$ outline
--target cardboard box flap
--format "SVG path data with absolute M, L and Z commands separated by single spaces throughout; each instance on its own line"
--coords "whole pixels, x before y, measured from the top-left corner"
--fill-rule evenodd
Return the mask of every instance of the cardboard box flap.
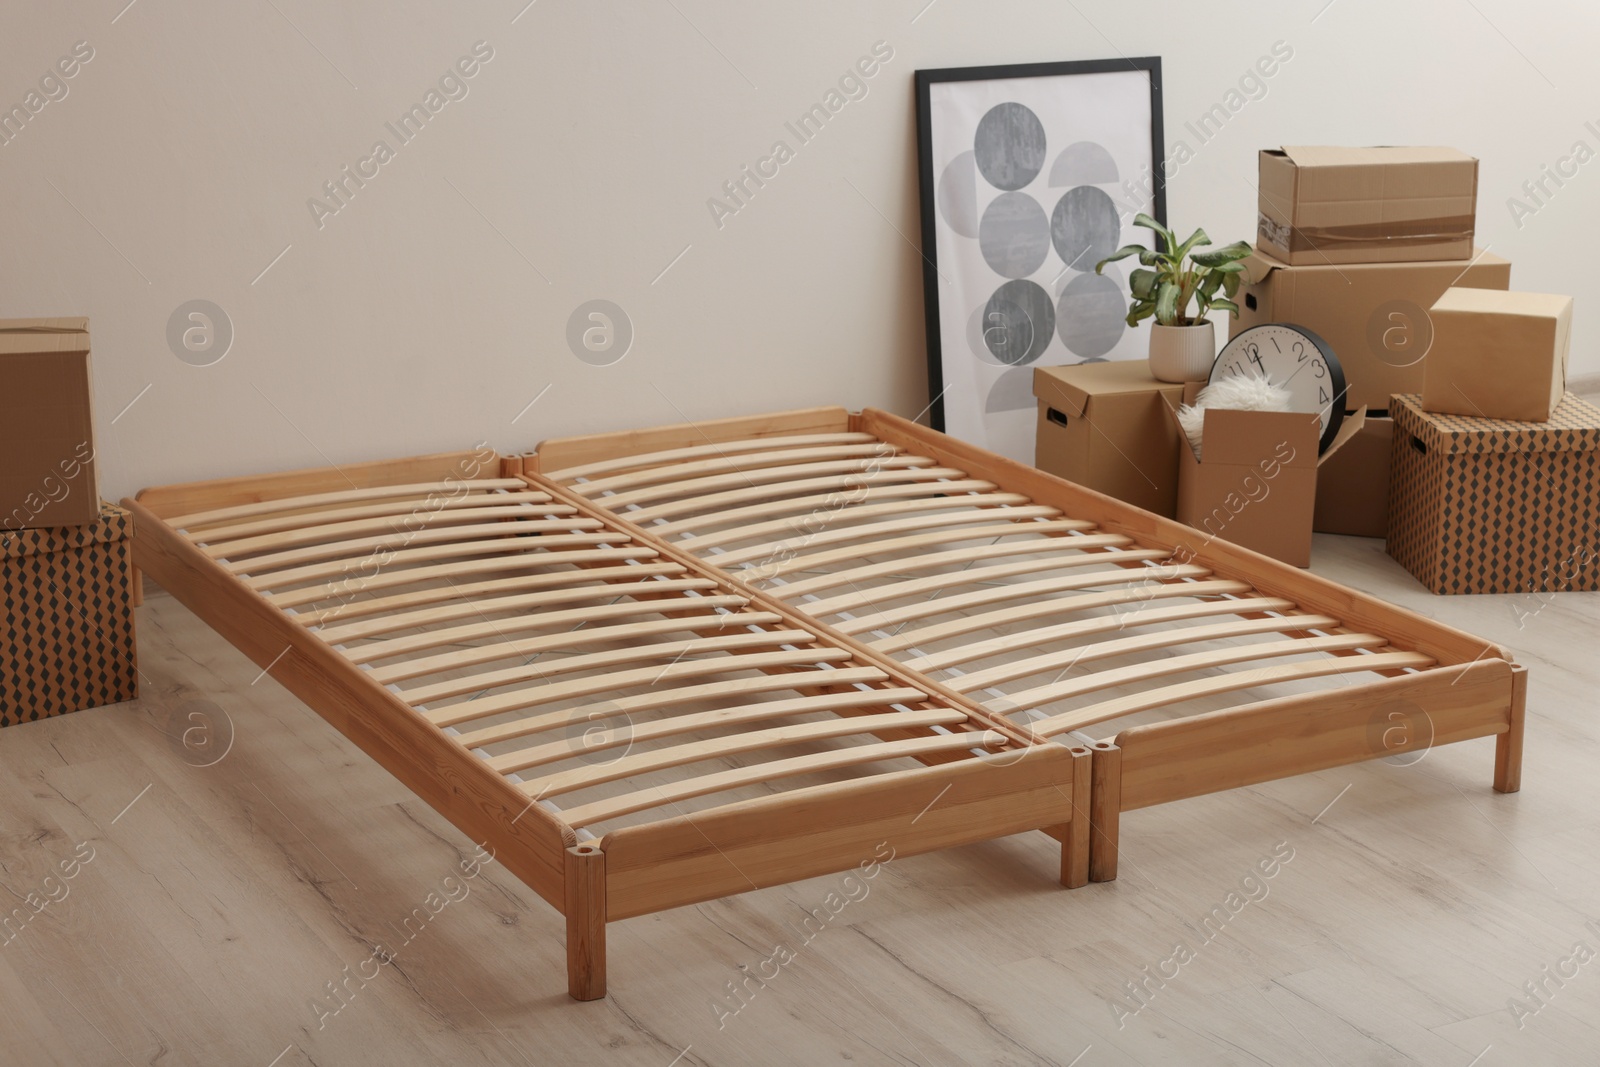
M 1202 462 L 1207 465 L 1253 466 L 1274 459 L 1288 467 L 1311 467 L 1316 465 L 1315 434 L 1315 419 L 1302 413 L 1245 411 L 1207 408 L 1205 412 L 1202 439 Z M 1283 443 L 1287 449 L 1263 452 L 1263 442 L 1270 440 L 1272 444 Z M 1310 448 L 1305 447 L 1309 434 Z M 1288 449 L 1293 451 L 1285 458 Z
M 1288 265 L 1255 247 L 1250 254 L 1240 261 L 1244 267 L 1244 284 L 1253 286 L 1265 281 L 1272 273 Z
M 1276 154 L 1280 153 L 1300 167 L 1337 167 L 1443 163 L 1452 164 L 1475 162 L 1475 157 L 1448 146 L 1370 146 L 1286 145 L 1277 150 L 1269 150 Z
M 1147 362 L 1136 360 L 1120 360 L 1098 363 L 1036 368 L 1034 372 L 1034 393 L 1036 398 L 1073 416 L 1083 416 L 1092 398 L 1130 395 L 1147 396 L 1154 390 L 1172 387 L 1156 381 L 1150 375 Z
M 1409 435 L 1423 452 L 1449 454 L 1509 452 L 1556 452 L 1593 450 L 1600 447 L 1600 410 L 1571 394 L 1566 395 L 1548 422 L 1523 422 L 1427 412 L 1422 409 L 1419 394 L 1405 394 L 1394 397 L 1391 408 L 1397 432 Z
M 1036 368 L 1034 372 L 1034 394 L 1038 400 L 1073 417 L 1082 417 L 1087 407 L 1089 393 L 1076 383 L 1066 382 L 1048 373 L 1053 368 Z
M 1317 459 L 1319 467 L 1361 431 L 1366 422 L 1367 408 L 1363 405 L 1355 411 L 1346 414 L 1333 440 Z
M 65 551 L 85 547 L 91 544 L 118 541 L 132 538 L 134 529 L 130 513 L 122 508 L 108 502 L 101 502 L 98 520 L 88 524 L 48 528 L 10 529 L 0 530 L 0 558 L 13 558 Z
M 86 317 L 53 318 L 0 320 L 0 354 L 85 351 L 89 350 L 88 321 Z

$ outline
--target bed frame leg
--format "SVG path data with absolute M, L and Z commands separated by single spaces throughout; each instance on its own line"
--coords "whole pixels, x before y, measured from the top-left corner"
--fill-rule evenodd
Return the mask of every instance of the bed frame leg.
M 1497 735 L 1494 783 L 1494 790 L 1503 793 L 1517 792 L 1520 788 L 1520 781 L 1523 745 L 1527 680 L 1527 667 L 1520 665 L 1513 668 L 1509 729 L 1504 733 Z
M 1093 832 L 1090 856 L 1089 877 L 1091 881 L 1102 882 L 1116 880 L 1118 865 L 1122 759 L 1121 749 L 1112 741 L 1101 741 L 1092 745 L 1093 759 L 1090 824 Z
M 1073 766 L 1070 822 L 1066 824 L 1062 847 L 1060 881 L 1066 888 L 1078 888 L 1089 882 L 1092 833 L 1090 809 L 1090 797 L 1092 756 L 1088 748 L 1072 747 Z
M 585 1001 L 600 999 L 606 996 L 606 895 L 605 856 L 597 844 L 589 843 L 570 847 L 566 850 L 565 873 L 565 896 L 566 936 L 569 994 L 574 1000 Z

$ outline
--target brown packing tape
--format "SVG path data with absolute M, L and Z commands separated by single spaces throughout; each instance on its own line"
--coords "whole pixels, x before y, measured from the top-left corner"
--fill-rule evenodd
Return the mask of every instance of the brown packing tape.
M 1307 251 L 1337 244 L 1342 249 L 1380 248 L 1402 245 L 1471 240 L 1474 235 L 1474 218 L 1468 215 L 1316 227 L 1293 227 L 1259 213 L 1258 226 L 1262 238 L 1293 252 Z

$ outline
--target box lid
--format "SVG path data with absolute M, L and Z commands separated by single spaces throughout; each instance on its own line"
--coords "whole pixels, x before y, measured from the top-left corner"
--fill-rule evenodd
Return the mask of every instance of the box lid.
M 1181 386 L 1160 381 L 1151 375 L 1147 360 L 1121 360 L 1036 368 L 1034 372 L 1034 395 L 1040 400 L 1066 410 L 1068 414 L 1082 417 L 1091 397 L 1170 391 L 1176 392 Z
M 89 350 L 88 321 L 87 317 L 66 317 L 68 318 L 0 319 L 0 355 L 23 353 L 52 352 L 80 352 Z
M 1476 158 L 1451 147 L 1441 146 L 1375 146 L 1359 147 L 1343 146 L 1285 145 L 1279 150 L 1299 167 L 1306 168 L 1476 162 Z
M 1507 290 L 1492 290 L 1461 287 L 1453 287 L 1446 290 L 1433 304 L 1431 311 L 1462 312 L 1479 312 L 1520 317 L 1557 319 L 1571 308 L 1573 301 L 1570 296 Z
M 130 512 L 109 502 L 101 502 L 99 516 L 93 523 L 82 525 L 0 531 L 0 558 L 12 558 L 71 550 L 93 544 L 131 539 L 134 529 Z
M 1522 422 L 1423 411 L 1417 394 L 1396 395 L 1392 400 L 1391 413 L 1397 427 L 1419 439 L 1430 452 L 1450 454 L 1508 452 L 1584 451 L 1600 449 L 1600 409 L 1568 393 L 1547 422 Z
M 1383 270 L 1399 271 L 1443 267 L 1455 270 L 1458 278 L 1476 266 L 1509 266 L 1510 261 L 1481 248 L 1475 248 L 1470 260 L 1428 260 L 1338 264 L 1320 263 L 1291 266 L 1255 245 L 1250 254 L 1240 261 L 1244 266 L 1245 285 L 1258 285 L 1276 271 L 1285 270 L 1301 274 L 1320 272 L 1324 275 L 1344 275 L 1354 271 L 1361 272 Z

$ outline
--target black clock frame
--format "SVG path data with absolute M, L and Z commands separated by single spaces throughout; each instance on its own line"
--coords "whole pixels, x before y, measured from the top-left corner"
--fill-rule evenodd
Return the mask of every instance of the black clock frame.
M 1330 345 L 1317 332 L 1291 322 L 1273 322 L 1254 325 L 1229 339 L 1215 359 L 1207 380 L 1209 384 L 1215 381 L 1218 367 L 1231 348 L 1254 332 L 1273 327 L 1292 330 L 1302 335 L 1314 344 L 1329 370 L 1333 398 L 1329 403 L 1329 416 L 1319 442 L 1319 455 L 1327 451 L 1339 433 L 1345 413 L 1345 401 L 1348 385 L 1342 366 Z

